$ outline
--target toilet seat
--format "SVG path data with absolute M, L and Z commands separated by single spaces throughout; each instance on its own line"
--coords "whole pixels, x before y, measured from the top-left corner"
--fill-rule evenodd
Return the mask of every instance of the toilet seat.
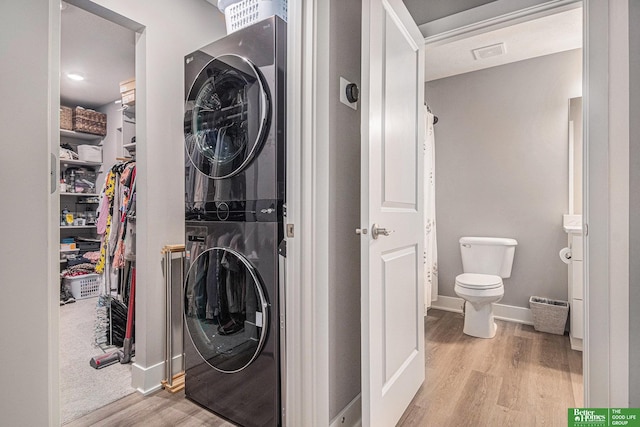
M 464 288 L 476 290 L 493 289 L 501 287 L 503 285 L 502 278 L 498 276 L 494 275 L 467 273 L 457 275 L 456 280 L 456 285 Z

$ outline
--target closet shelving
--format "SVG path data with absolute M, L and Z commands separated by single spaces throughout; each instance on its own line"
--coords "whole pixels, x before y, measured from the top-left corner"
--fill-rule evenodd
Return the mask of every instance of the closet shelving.
M 102 163 L 79 160 L 60 159 L 60 161 L 61 165 L 65 166 L 78 166 L 95 167 L 99 167 L 103 164 Z
M 97 177 L 95 185 L 90 192 L 80 192 L 60 191 L 60 209 L 66 209 L 76 217 L 84 216 L 84 223 L 64 225 L 60 225 L 60 238 L 70 237 L 96 239 L 95 212 L 98 206 L 98 195 L 99 176 L 102 166 L 102 162 L 97 162 L 60 158 L 60 172 L 64 178 L 69 168 L 82 168 L 95 172 Z M 75 148 L 79 145 L 102 145 L 103 136 L 75 131 L 60 129 L 61 144 L 66 143 Z M 80 249 L 66 251 L 60 250 L 60 264 L 62 268 L 67 264 L 66 255 L 73 254 L 80 255 Z
M 60 129 L 60 133 L 61 137 L 74 138 L 72 139 L 91 141 L 97 141 L 102 139 L 102 136 L 88 133 L 80 132 L 73 131 L 64 129 Z
M 131 106 L 126 106 L 122 111 L 122 126 L 117 128 L 121 133 L 122 148 L 127 151 L 123 151 L 122 155 L 126 157 L 135 157 L 136 143 L 134 138 L 136 132 L 135 128 L 136 124 L 136 120 L 135 105 Z

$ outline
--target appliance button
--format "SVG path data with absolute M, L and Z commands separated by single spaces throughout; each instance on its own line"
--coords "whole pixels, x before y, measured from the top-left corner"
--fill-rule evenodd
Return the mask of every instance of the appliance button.
M 217 209 L 217 215 L 218 219 L 224 221 L 228 219 L 229 217 L 230 212 L 228 204 L 224 202 L 222 202 L 218 204 Z

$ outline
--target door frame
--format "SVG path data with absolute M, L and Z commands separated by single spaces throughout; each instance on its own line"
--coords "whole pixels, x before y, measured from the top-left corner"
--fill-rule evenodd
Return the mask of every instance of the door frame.
M 583 124 L 584 146 L 583 190 L 584 254 L 584 333 L 583 370 L 585 407 L 627 407 L 629 403 L 629 128 L 629 37 L 628 2 L 600 2 L 596 0 L 583 0 Z M 620 300 L 627 304 L 615 304 Z
M 289 286 L 287 292 L 287 415 L 290 425 L 327 425 L 328 404 L 326 397 L 329 391 L 326 375 L 327 359 L 326 346 L 330 340 L 322 315 L 328 311 L 328 302 L 323 288 L 327 283 L 317 276 L 321 265 L 310 261 L 316 257 L 327 257 L 322 232 L 327 221 L 326 214 L 312 209 L 321 204 L 323 195 L 319 190 L 323 162 L 321 149 L 326 137 L 321 121 L 313 113 L 327 107 L 328 99 L 318 97 L 318 76 L 327 53 L 328 5 L 319 0 L 290 0 L 289 44 L 292 48 L 289 53 L 289 107 L 288 128 L 289 142 L 288 165 L 296 165 L 288 171 L 289 223 L 296 225 L 296 236 L 288 242 L 291 254 L 287 260 L 287 282 L 301 284 L 295 289 Z M 613 210 L 613 201 L 620 201 L 628 207 L 628 191 L 612 200 L 609 179 L 611 157 L 606 153 L 610 146 L 628 152 L 628 138 L 618 143 L 612 139 L 608 120 L 596 119 L 601 114 L 609 115 L 609 74 L 616 71 L 609 60 L 609 30 L 618 38 L 623 38 L 625 28 L 610 25 L 609 6 L 603 2 L 583 0 L 583 79 L 585 158 L 600 159 L 584 168 L 585 185 L 583 192 L 585 222 L 589 230 L 585 240 L 585 256 L 593 259 L 585 263 L 585 331 L 583 359 L 585 407 L 628 406 L 628 336 L 629 328 L 628 307 L 611 309 L 612 297 L 628 295 L 629 283 L 624 268 L 611 258 L 614 254 L 628 263 L 628 246 L 611 250 L 612 235 L 608 225 L 615 226 L 616 236 L 628 236 L 628 209 Z M 615 113 L 624 118 L 624 108 L 618 105 Z M 308 349 L 315 357 L 305 357 L 302 348 Z M 612 351 L 617 351 L 615 360 L 608 358 Z M 609 338 L 610 326 L 618 328 Z M 625 176 L 624 172 L 618 176 L 621 184 Z M 590 199 L 609 203 L 590 203 Z M 294 97 L 291 89 L 299 89 Z M 599 155 L 604 152 L 607 163 Z
M 59 315 L 59 295 L 58 288 L 59 276 L 58 245 L 60 234 L 58 220 L 60 209 L 60 198 L 58 188 L 51 196 L 49 206 L 49 241 L 48 239 L 50 289 L 48 304 L 50 308 L 48 325 L 49 341 L 49 355 L 48 360 L 50 372 L 49 393 L 49 425 L 54 426 L 60 425 L 60 374 L 59 343 L 58 337 L 60 332 Z M 48 124 L 49 142 L 49 150 L 55 158 L 55 162 L 51 166 L 50 173 L 59 174 L 59 156 L 60 134 L 59 130 L 60 90 L 59 76 L 60 72 L 61 27 L 61 12 L 59 0 L 49 0 L 49 17 L 50 21 L 49 38 L 49 100 L 50 120 Z M 145 63 L 146 41 L 144 33 L 144 26 L 128 18 L 88 0 L 64 0 L 68 3 L 121 26 L 129 29 L 135 33 L 135 71 L 139 89 L 145 85 L 145 77 L 138 78 L 138 73 L 146 67 Z M 146 120 L 140 119 L 137 125 L 139 134 L 146 132 Z M 139 96 L 138 105 L 145 104 L 144 97 Z M 138 298 L 135 305 L 142 304 Z M 134 387 L 133 371 L 131 378 Z
M 328 316 L 329 310 L 328 273 L 329 258 L 328 247 L 329 212 L 326 208 L 329 196 L 323 176 L 329 173 L 328 132 L 328 112 L 330 97 L 327 91 L 329 55 L 330 0 L 290 0 L 288 5 L 287 126 L 287 212 L 286 223 L 293 226 L 293 237 L 287 236 L 286 283 L 286 377 L 283 387 L 286 426 L 329 425 L 329 342 Z

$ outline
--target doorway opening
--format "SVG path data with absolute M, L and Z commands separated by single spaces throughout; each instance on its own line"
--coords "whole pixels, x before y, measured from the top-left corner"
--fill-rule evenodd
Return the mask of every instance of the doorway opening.
M 435 127 L 435 167 L 438 250 L 436 274 L 439 294 L 426 303 L 438 310 L 427 321 L 426 329 L 433 328 L 440 318 L 451 320 L 442 310 L 462 313 L 462 301 L 454 291 L 455 277 L 463 272 L 459 243 L 461 236 L 506 237 L 518 240 L 511 277 L 504 280 L 504 297 L 492 307 L 495 317 L 511 323 L 498 322 L 498 328 L 507 331 L 515 328 L 516 341 L 538 348 L 532 337 L 542 333 L 534 331 L 528 298 L 535 296 L 568 302 L 571 308 L 565 336 L 558 339 L 550 349 L 561 352 L 567 370 L 561 375 L 569 381 L 565 389 L 570 407 L 583 405 L 582 360 L 583 317 L 582 203 L 581 124 L 582 112 L 575 98 L 582 98 L 582 30 L 583 14 L 581 1 L 552 9 L 539 9 L 526 17 L 519 15 L 508 21 L 485 22 L 426 36 L 425 100 L 439 120 Z M 449 16 L 421 26 L 423 34 L 458 18 Z M 501 395 L 504 404 L 516 402 L 527 384 L 514 387 L 512 396 Z M 575 254 L 567 266 L 557 254 L 566 246 Z M 484 370 L 494 372 L 494 366 L 478 363 L 477 376 L 468 380 L 478 380 Z M 483 352 L 495 351 L 496 339 L 485 342 Z M 566 410 L 557 416 L 564 421 Z M 480 16 L 482 7 L 478 7 L 475 16 Z
M 134 308 L 136 219 L 135 214 L 136 188 L 135 183 L 136 125 L 135 102 L 135 58 L 136 32 L 73 4 L 61 2 L 60 71 L 60 162 L 59 191 L 60 283 L 59 362 L 61 423 L 65 424 L 133 392 L 131 376 L 131 364 L 135 357 Z

